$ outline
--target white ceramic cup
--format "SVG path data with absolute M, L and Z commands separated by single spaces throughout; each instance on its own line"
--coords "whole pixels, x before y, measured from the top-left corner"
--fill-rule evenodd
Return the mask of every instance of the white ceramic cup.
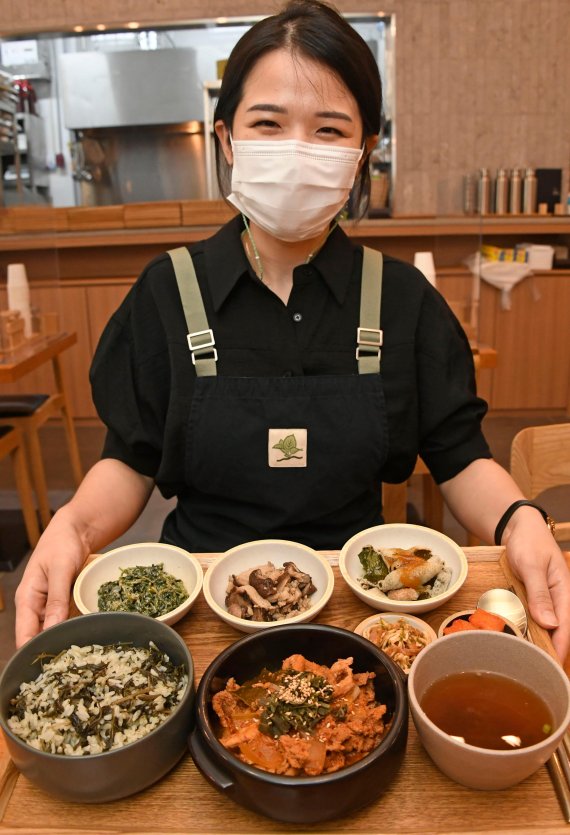
M 28 338 L 32 335 L 31 320 L 30 293 L 25 265 L 21 263 L 8 264 L 7 271 L 7 301 L 9 310 L 19 311 L 24 321 L 25 328 L 24 333 Z
M 558 746 L 570 722 L 570 685 L 562 667 L 542 649 L 517 637 L 503 633 L 479 630 L 445 636 L 425 647 L 415 660 L 408 678 L 408 693 L 412 717 L 421 741 L 431 758 L 441 771 L 455 781 L 467 787 L 484 790 L 505 788 L 515 785 L 528 777 L 544 764 Z M 486 749 L 464 743 L 447 734 L 429 719 L 421 707 L 421 701 L 428 687 L 440 678 L 459 672 L 483 671 L 503 675 L 515 680 L 538 694 L 548 705 L 553 717 L 553 732 L 542 741 L 529 747 L 507 750 Z
M 421 271 L 428 280 L 433 286 L 436 286 L 436 274 L 433 253 L 429 250 L 424 252 L 416 252 L 414 256 L 414 266 Z

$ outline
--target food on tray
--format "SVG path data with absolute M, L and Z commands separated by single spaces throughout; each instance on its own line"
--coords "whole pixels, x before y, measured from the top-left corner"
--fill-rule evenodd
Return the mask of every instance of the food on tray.
M 424 631 L 414 626 L 404 618 L 400 618 L 397 622 L 390 622 L 381 618 L 375 623 L 364 629 L 363 636 L 373 643 L 393 660 L 405 673 L 409 673 L 413 661 L 418 654 L 428 643 L 428 639 Z
M 292 561 L 284 563 L 280 569 L 270 562 L 249 568 L 238 574 L 230 575 L 226 592 L 225 604 L 229 613 L 239 618 L 256 621 L 277 621 L 296 615 L 309 609 L 311 605 L 311 596 L 316 590 L 310 575 L 299 570 Z
M 464 631 L 483 629 L 487 630 L 503 632 L 507 626 L 506 620 L 497 615 L 478 608 L 470 615 L 466 618 L 458 617 L 442 630 L 444 635 Z
M 391 599 L 401 601 L 413 601 L 436 597 L 446 591 L 451 579 L 451 572 L 442 559 L 426 548 L 412 547 L 407 549 L 397 548 L 376 548 L 367 545 L 358 555 L 365 574 L 358 580 L 364 589 L 378 589 Z
M 541 742 L 552 733 L 553 718 L 545 702 L 533 690 L 506 676 L 482 671 L 457 673 L 438 679 L 428 687 L 421 700 L 421 707 L 432 721 L 447 734 L 468 744 L 491 749 L 508 749 L 525 747 Z
M 297 654 L 284 660 L 280 670 L 272 672 L 264 668 L 258 676 L 239 685 L 230 677 L 224 690 L 215 694 L 212 703 L 220 722 L 219 736 L 221 743 L 244 762 L 276 774 L 313 776 L 336 771 L 361 759 L 381 742 L 387 728 L 383 718 L 387 708 L 376 701 L 373 681 L 375 674 L 371 672 L 353 673 L 351 658 L 337 660 L 331 667 L 316 664 Z
M 18 693 L 10 700 L 8 724 L 13 733 L 35 748 L 49 753 L 76 756 L 96 754 L 115 749 L 142 738 L 155 729 L 170 715 L 183 696 L 188 680 L 183 667 L 175 665 L 152 641 L 147 648 L 136 648 L 126 644 L 72 646 L 49 660 L 34 681 L 22 683 Z
M 164 563 L 145 566 L 136 566 L 120 569 L 119 578 L 102 584 L 98 591 L 98 611 L 111 612 L 136 612 L 156 618 L 169 612 L 178 607 L 188 598 L 189 594 L 182 581 L 164 570 Z

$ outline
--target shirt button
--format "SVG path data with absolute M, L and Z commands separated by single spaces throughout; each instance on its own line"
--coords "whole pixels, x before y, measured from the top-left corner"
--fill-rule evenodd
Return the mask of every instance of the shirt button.
M 293 321 L 297 323 L 302 321 L 302 314 L 298 312 L 297 312 L 293 314 Z

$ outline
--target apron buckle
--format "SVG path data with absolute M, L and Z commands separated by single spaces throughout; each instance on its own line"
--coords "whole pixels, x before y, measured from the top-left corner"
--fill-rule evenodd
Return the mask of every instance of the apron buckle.
M 209 354 L 214 361 L 217 362 L 218 356 L 215 346 L 215 341 L 212 329 L 207 329 L 187 334 L 187 339 L 189 347 L 192 354 L 192 362 L 196 366 L 196 359 L 205 359 Z
M 360 327 L 357 328 L 357 342 L 356 357 L 358 360 L 362 356 L 380 356 L 380 349 L 383 344 L 383 331 L 379 329 Z

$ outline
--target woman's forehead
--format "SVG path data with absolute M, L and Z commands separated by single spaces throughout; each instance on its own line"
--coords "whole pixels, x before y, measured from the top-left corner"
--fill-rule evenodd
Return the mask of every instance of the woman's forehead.
M 241 104 L 247 108 L 261 97 L 269 103 L 302 101 L 305 105 L 312 103 L 319 106 L 324 103 L 343 102 L 345 109 L 358 110 L 356 100 L 339 76 L 329 67 L 322 63 L 284 49 L 278 49 L 265 54 L 256 63 L 245 80 Z

